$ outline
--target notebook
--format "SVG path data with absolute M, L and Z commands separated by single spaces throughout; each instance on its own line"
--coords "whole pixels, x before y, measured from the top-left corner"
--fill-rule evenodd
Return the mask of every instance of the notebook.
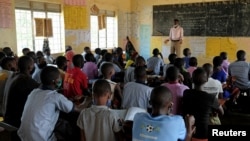
M 137 113 L 145 113 L 147 112 L 146 109 L 141 108 L 137 107 L 131 107 L 128 109 L 123 109 L 119 110 L 111 109 L 111 111 L 117 114 L 120 119 L 126 121 L 128 120 L 133 121 L 134 117 Z

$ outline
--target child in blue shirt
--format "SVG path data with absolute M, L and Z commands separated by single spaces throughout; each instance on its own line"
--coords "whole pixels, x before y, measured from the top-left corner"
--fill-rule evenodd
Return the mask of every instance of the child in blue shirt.
M 186 119 L 186 127 L 184 120 L 182 116 L 176 115 L 169 115 L 171 111 L 173 105 L 172 101 L 172 97 L 171 93 L 169 89 L 163 86 L 160 86 L 153 89 L 151 95 L 150 102 L 152 106 L 152 112 L 151 114 L 147 113 L 137 113 L 134 118 L 133 127 L 133 140 L 141 140 L 145 141 L 149 140 L 164 141 L 172 141 L 183 140 L 190 141 L 193 133 L 195 129 L 193 126 L 194 124 L 194 117 L 192 116 L 187 116 Z
M 185 62 L 185 69 L 189 68 L 189 62 L 191 55 L 191 50 L 189 48 L 185 48 L 183 51 L 184 58 L 183 56 L 183 58 Z

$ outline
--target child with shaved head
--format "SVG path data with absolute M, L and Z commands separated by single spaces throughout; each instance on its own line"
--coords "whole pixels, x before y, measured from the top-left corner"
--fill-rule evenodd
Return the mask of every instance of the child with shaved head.
M 203 85 L 208 81 L 207 72 L 202 68 L 197 68 L 193 73 L 193 79 L 194 87 L 193 89 L 185 90 L 183 96 L 183 115 L 189 114 L 194 115 L 194 116 L 196 120 L 195 125 L 198 128 L 193 136 L 193 138 L 207 140 L 208 138 L 208 127 L 209 123 L 210 115 L 213 111 L 217 111 L 219 113 L 223 114 L 224 112 L 222 107 L 218 102 L 218 98 L 217 100 L 216 95 L 210 94 L 202 90 Z
M 186 125 L 185 127 L 185 122 L 181 115 L 170 115 L 170 109 L 171 109 L 173 105 L 172 100 L 172 95 L 169 89 L 163 86 L 160 86 L 153 89 L 151 95 L 150 99 L 150 103 L 152 106 L 152 113 L 137 113 L 134 118 L 133 127 L 133 140 L 149 140 L 149 139 L 162 141 L 166 141 L 183 140 L 190 141 L 195 128 L 193 127 L 194 121 L 194 117 L 192 116 L 187 115 L 186 118 Z
M 93 88 L 93 98 L 95 105 L 92 105 L 92 107 L 82 110 L 78 118 L 77 123 L 78 126 L 81 130 L 81 141 L 121 141 L 122 132 L 119 120 L 118 119 L 117 115 L 110 111 L 109 107 L 107 105 L 108 100 L 110 99 L 111 93 L 111 89 L 110 85 L 106 80 L 100 79 L 95 82 Z

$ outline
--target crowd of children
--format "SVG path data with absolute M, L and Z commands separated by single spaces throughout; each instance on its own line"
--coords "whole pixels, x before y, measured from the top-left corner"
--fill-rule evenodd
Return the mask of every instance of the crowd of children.
M 215 117 L 219 118 L 224 113 L 222 105 L 219 103 L 219 99 L 230 99 L 230 93 L 229 86 L 236 87 L 242 90 L 241 83 L 248 86 L 249 79 L 245 84 L 247 78 L 242 78 L 241 74 L 249 74 L 249 69 L 244 62 L 245 56 L 245 51 L 237 51 L 237 62 L 242 67 L 246 67 L 246 70 L 240 70 L 235 67 L 228 62 L 226 51 L 213 58 L 213 64 L 207 63 L 198 65 L 198 59 L 191 55 L 191 50 L 187 48 L 183 50 L 184 59 L 177 57 L 176 54 L 169 54 L 169 64 L 164 62 L 162 55 L 158 49 L 153 49 L 153 56 L 146 60 L 132 48 L 128 49 L 127 60 L 123 55 L 123 51 L 121 47 L 116 48 L 111 52 L 98 48 L 92 53 L 89 47 L 85 47 L 83 54 L 76 54 L 73 50 L 71 46 L 67 46 L 64 55 L 59 56 L 54 59 L 51 55 L 49 49 L 36 53 L 31 51 L 27 48 L 23 49 L 23 56 L 19 57 L 15 56 L 9 47 L 4 48 L 0 52 L 0 113 L 3 117 L 5 122 L 18 128 L 18 131 L 14 132 L 12 136 L 13 141 L 42 140 L 46 141 L 65 140 L 55 132 L 60 118 L 66 121 L 65 114 L 75 113 L 73 122 L 69 121 L 73 131 L 79 130 L 79 136 L 78 140 L 85 141 L 124 141 L 123 122 L 118 115 L 109 109 L 115 109 L 119 110 L 134 107 L 139 107 L 147 110 L 149 113 L 139 113 L 135 115 L 133 122 L 131 139 L 136 140 L 145 140 L 149 139 L 162 140 L 187 140 L 197 139 L 208 140 L 208 124 L 221 124 L 220 122 L 216 123 L 210 121 Z M 149 85 L 149 75 L 159 76 L 160 84 L 154 85 Z M 236 77 L 233 83 L 228 84 L 227 81 L 232 76 Z M 76 136 L 77 132 L 71 135 Z M 237 97 L 240 91 L 237 91 Z

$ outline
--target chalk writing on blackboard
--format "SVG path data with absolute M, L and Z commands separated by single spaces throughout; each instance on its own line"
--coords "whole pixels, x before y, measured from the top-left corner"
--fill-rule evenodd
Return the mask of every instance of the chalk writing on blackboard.
M 226 37 L 235 36 L 250 36 L 250 0 L 244 1 L 237 1 L 211 2 L 197 3 L 187 4 L 165 5 L 157 5 L 153 6 L 153 36 L 168 36 L 169 30 L 173 25 L 173 19 L 178 18 L 185 32 L 184 33 L 185 36 L 222 36 Z

